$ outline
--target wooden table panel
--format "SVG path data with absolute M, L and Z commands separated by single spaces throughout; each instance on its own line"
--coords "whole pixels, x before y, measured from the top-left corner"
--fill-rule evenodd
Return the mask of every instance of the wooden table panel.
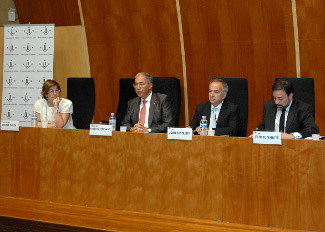
M 299 227 L 296 228 L 310 228 L 310 230 L 314 230 L 325 231 L 325 210 L 324 212 L 325 204 L 325 178 L 324 180 L 325 172 L 325 153 L 323 145 L 324 141 L 310 141 L 310 144 L 302 143 L 301 146 L 303 149 L 303 151 L 299 153 L 298 166 L 299 171 L 298 176 L 299 176 L 298 183 L 299 188 L 298 192 L 297 203 L 299 207 L 299 210 L 297 214 L 297 218 Z
M 164 169 L 169 173 L 165 177 L 164 187 L 169 195 L 165 197 L 166 205 L 165 207 L 172 207 L 166 213 L 174 215 L 181 215 L 198 218 L 203 215 L 206 218 L 212 219 L 222 217 L 222 199 L 221 195 L 222 185 L 221 179 L 222 173 L 222 153 L 218 152 L 217 145 L 213 143 L 213 138 L 209 137 L 202 137 L 196 136 L 198 144 L 202 143 L 202 146 L 193 146 L 192 141 L 169 141 L 165 144 L 168 148 L 162 157 L 166 160 Z
M 113 132 L 113 137 L 89 136 L 89 130 L 41 129 L 25 128 L 21 127 L 19 133 L 0 131 L 1 164 L 0 169 L 0 195 L 37 199 L 37 200 L 114 209 L 214 220 L 245 224 L 307 230 L 325 231 L 324 220 L 325 197 L 324 153 L 325 145 L 324 141 L 289 140 L 283 141 L 283 145 L 254 145 L 251 138 L 195 136 L 192 141 L 167 140 L 165 134 Z
M 298 158 L 294 149 L 291 148 L 295 146 L 291 143 L 286 141 L 283 145 L 285 144 L 285 146 L 279 146 L 272 152 L 268 155 L 271 155 L 270 160 L 270 174 L 269 178 L 270 182 L 270 209 L 271 225 L 277 224 L 281 224 L 285 228 L 297 222 L 296 213 L 297 215 L 298 208 L 296 200 L 297 196 L 298 186 L 298 171 L 297 160 Z
M 262 174 L 258 168 L 259 156 L 255 153 L 251 152 L 252 146 L 252 141 L 248 138 L 235 142 L 234 138 L 228 138 L 231 145 L 227 151 L 225 151 L 223 161 L 223 201 L 224 205 L 223 210 L 223 217 L 230 221 L 235 221 L 238 223 L 245 223 L 249 224 L 251 219 L 254 218 L 255 224 L 259 219 L 260 215 L 258 201 L 259 192 L 260 188 L 259 177 Z M 263 204 L 267 204 L 267 201 L 263 201 Z
M 9 196 L 16 196 L 18 189 L 18 183 L 17 178 L 19 175 L 19 168 L 16 161 L 20 159 L 19 155 L 20 153 L 19 148 L 19 132 L 11 132 L 1 131 L 0 136 L 0 175 L 0 195 Z
M 38 142 L 40 129 L 36 129 L 32 128 L 35 130 L 30 130 L 30 133 L 22 135 L 20 131 L 20 133 L 18 146 L 20 146 L 20 150 L 19 157 L 17 165 L 19 169 L 19 176 L 17 177 L 18 183 L 18 194 L 20 197 L 34 199 L 38 199 L 39 183 L 40 185 L 39 178 L 39 144 Z

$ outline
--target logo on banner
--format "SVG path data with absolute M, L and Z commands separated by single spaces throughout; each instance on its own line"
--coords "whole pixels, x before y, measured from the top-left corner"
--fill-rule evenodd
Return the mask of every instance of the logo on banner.
M 4 114 L 7 118 L 8 119 L 12 118 L 14 115 L 13 113 L 12 115 L 9 109 L 8 112 Z
M 40 47 L 43 52 L 46 52 L 51 48 L 45 44 L 47 43 L 44 43 L 44 45 Z
M 28 94 L 27 92 L 23 98 L 22 96 L 23 101 L 27 102 L 26 103 L 31 99 L 32 99 Z
M 46 80 L 45 81 L 46 78 L 44 76 L 42 80 L 39 80 L 39 82 L 43 87 L 43 83 L 44 84 Z
M 26 52 L 30 52 L 33 48 L 34 47 L 31 47 L 29 43 L 25 46 L 27 47 L 23 47 Z
M 30 29 L 32 28 L 28 27 L 27 30 L 24 30 L 25 33 L 29 36 L 35 31 Z
M 28 59 L 26 62 L 26 63 L 23 64 L 23 66 L 27 69 L 29 69 L 33 64 L 34 63 L 30 63 Z
M 25 25 L 4 25 L 4 39 L 3 80 L 2 107 L 1 120 L 12 121 L 19 121 L 19 126 L 30 126 L 30 120 L 32 116 L 34 101 L 43 97 L 40 94 L 44 82 L 49 79 L 53 79 L 54 45 L 54 40 L 55 24 L 50 24 L 36 25 L 29 24 Z
M 50 30 L 45 26 L 45 29 L 40 31 L 45 35 L 47 35 L 52 31 Z
M 15 49 L 16 49 L 18 48 L 13 46 L 15 45 L 12 44 L 8 47 L 7 48 L 11 53 L 15 51 Z
M 28 76 L 26 76 L 26 79 L 21 81 L 27 86 L 31 83 L 32 83 L 32 81 L 31 79 L 30 81 Z
M 6 65 L 11 69 L 15 66 L 17 65 L 13 63 L 11 59 L 8 65 L 8 62 Z
M 25 112 L 22 114 L 21 115 L 25 120 L 29 118 L 31 115 L 32 114 L 28 114 L 26 109 Z
M 9 79 L 6 80 L 6 82 L 10 87 L 15 81 L 15 79 L 14 81 L 10 75 Z
M 11 36 L 14 36 L 17 32 L 17 30 L 14 30 L 12 26 L 11 29 L 7 31 Z
M 44 60 L 42 64 L 40 62 L 39 65 L 44 69 L 46 69 L 50 64 L 45 61 L 47 60 Z
M 8 102 L 12 102 L 15 98 L 16 97 L 12 97 L 11 93 L 8 93 L 8 97 L 7 95 L 5 98 Z

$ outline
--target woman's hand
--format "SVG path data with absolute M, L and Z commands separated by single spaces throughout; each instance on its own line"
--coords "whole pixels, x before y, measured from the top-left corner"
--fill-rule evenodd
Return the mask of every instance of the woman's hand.
M 53 101 L 54 108 L 57 110 L 59 110 L 59 104 L 61 100 L 58 96 L 57 99 L 56 97 Z
M 47 128 L 56 128 L 56 124 L 54 123 L 50 124 L 48 124 Z

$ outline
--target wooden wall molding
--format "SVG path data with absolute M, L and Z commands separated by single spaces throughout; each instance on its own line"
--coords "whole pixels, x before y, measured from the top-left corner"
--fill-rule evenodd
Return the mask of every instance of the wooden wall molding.
M 188 102 L 188 96 L 187 81 L 186 62 L 185 49 L 184 44 L 184 40 L 182 22 L 181 13 L 180 2 L 179 0 L 175 0 L 176 2 L 177 15 L 178 19 L 179 31 L 181 48 L 182 62 L 183 74 L 184 92 L 185 112 L 185 125 L 189 125 L 190 122 L 189 121 Z
M 298 26 L 297 17 L 296 0 L 291 0 L 292 2 L 292 12 L 293 22 L 294 36 L 295 44 L 296 62 L 296 66 L 297 78 L 299 78 L 301 77 L 300 68 L 300 56 L 299 39 Z
M 54 232 L 59 231 L 70 232 L 81 231 L 85 232 L 104 231 L 137 231 L 146 232 L 159 231 L 163 232 L 168 231 L 180 231 L 184 232 L 203 231 L 210 232 L 214 231 L 235 232 L 241 231 L 250 232 L 300 232 L 295 230 L 288 230 L 276 228 L 263 227 L 206 220 L 145 213 L 133 212 L 120 210 L 96 208 L 92 207 L 63 204 L 25 199 L 2 197 L 0 195 L 0 216 L 7 216 L 5 217 L 0 217 L 0 229 L 3 229 L 2 225 L 9 225 L 9 227 L 20 231 L 23 229 L 30 229 L 33 231 L 45 231 Z

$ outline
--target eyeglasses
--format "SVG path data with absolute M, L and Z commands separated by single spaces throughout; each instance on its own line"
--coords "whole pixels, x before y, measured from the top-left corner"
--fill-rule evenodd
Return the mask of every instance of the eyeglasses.
M 49 93 L 55 93 L 53 92 L 60 93 L 61 90 L 57 89 L 55 90 L 51 89 L 50 88 Z
M 133 84 L 134 89 L 135 88 L 139 86 L 141 87 L 145 86 L 146 83 L 142 82 L 138 83 Z

